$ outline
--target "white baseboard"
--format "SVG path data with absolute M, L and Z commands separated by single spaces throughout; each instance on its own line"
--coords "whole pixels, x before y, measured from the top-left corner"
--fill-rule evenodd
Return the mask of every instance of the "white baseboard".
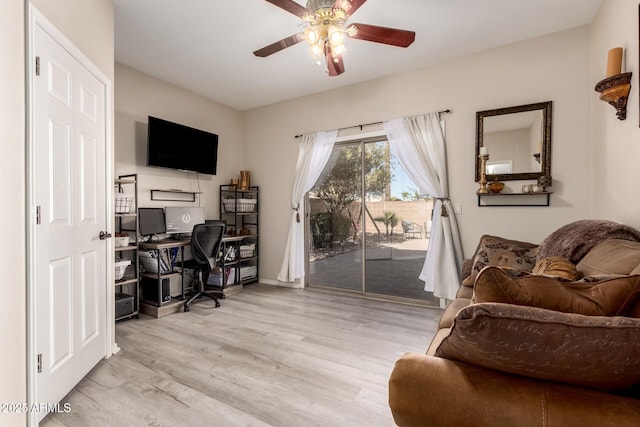
M 111 353 L 109 356 L 109 357 L 118 353 L 121 349 L 118 345 L 118 344 L 114 342 L 111 347 Z
M 280 282 L 282 281 L 268 279 L 260 278 L 259 283 L 276 286 L 284 287 L 289 288 L 300 289 L 305 288 L 303 284 L 299 282 Z

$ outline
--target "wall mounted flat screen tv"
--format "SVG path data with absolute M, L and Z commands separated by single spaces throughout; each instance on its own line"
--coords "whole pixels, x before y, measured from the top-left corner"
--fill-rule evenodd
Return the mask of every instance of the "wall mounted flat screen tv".
M 218 135 L 155 117 L 149 116 L 148 121 L 147 154 L 147 165 L 202 173 L 216 175 L 218 144 Z

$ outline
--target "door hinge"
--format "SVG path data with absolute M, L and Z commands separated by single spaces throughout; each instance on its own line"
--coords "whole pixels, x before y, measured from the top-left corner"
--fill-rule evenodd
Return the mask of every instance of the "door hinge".
M 38 373 L 42 373 L 42 355 L 41 353 L 37 355 L 37 371 Z
M 39 225 L 41 224 L 41 206 L 37 206 L 36 209 L 36 224 Z
M 36 76 L 39 76 L 40 74 L 40 58 L 41 57 L 37 56 L 35 58 L 35 70 Z

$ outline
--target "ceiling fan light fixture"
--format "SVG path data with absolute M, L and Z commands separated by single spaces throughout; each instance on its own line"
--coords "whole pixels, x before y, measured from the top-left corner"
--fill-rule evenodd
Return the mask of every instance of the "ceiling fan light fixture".
M 330 9 L 334 6 L 334 1 L 332 0 L 308 0 L 306 4 L 306 8 L 311 11 L 314 12 L 318 11 L 320 9 Z
M 310 45 L 310 50 L 312 55 L 319 58 L 323 55 L 324 51 L 324 49 L 322 41 L 319 42 L 314 44 Z
M 310 26 L 305 29 L 304 33 L 304 37 L 307 42 L 311 45 L 315 44 L 318 40 L 320 37 L 320 35 L 316 27 L 317 26 Z
M 260 57 L 266 57 L 301 42 L 305 42 L 314 58 L 314 62 L 325 62 L 327 71 L 330 76 L 337 76 L 345 72 L 343 60 L 343 54 L 346 50 L 344 43 L 345 37 L 406 48 L 415 41 L 415 32 L 406 30 L 367 24 L 356 24 L 348 25 L 347 20 L 368 0 L 306 0 L 306 7 L 301 6 L 300 0 L 265 0 L 270 3 L 304 20 L 303 31 L 254 51 L 254 55 Z
M 335 25 L 330 25 L 327 32 L 328 36 L 329 43 L 334 47 L 338 46 L 342 44 L 344 40 L 344 30 Z
M 333 48 L 333 52 L 337 55 L 342 55 L 345 51 L 346 53 L 346 47 L 342 44 L 340 44 L 334 47 Z

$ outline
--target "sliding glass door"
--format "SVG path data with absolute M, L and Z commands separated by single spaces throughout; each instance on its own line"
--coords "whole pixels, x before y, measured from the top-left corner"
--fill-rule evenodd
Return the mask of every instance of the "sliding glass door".
M 429 240 L 430 222 L 432 202 L 430 198 L 420 194 L 390 153 L 388 140 L 382 139 L 372 139 L 336 145 L 331 158 L 318 182 L 309 194 L 309 250 L 307 282 L 309 286 L 321 286 L 394 299 L 408 300 L 429 304 L 435 304 L 432 294 L 424 291 L 424 283 L 418 278 L 423 265 Z
M 309 222 L 310 237 L 309 246 L 309 284 L 360 292 L 363 292 L 363 244 L 360 224 L 362 215 L 358 210 L 362 205 L 362 144 L 348 144 L 346 145 L 336 145 L 329 161 L 315 187 L 310 191 L 308 200 L 310 209 Z

